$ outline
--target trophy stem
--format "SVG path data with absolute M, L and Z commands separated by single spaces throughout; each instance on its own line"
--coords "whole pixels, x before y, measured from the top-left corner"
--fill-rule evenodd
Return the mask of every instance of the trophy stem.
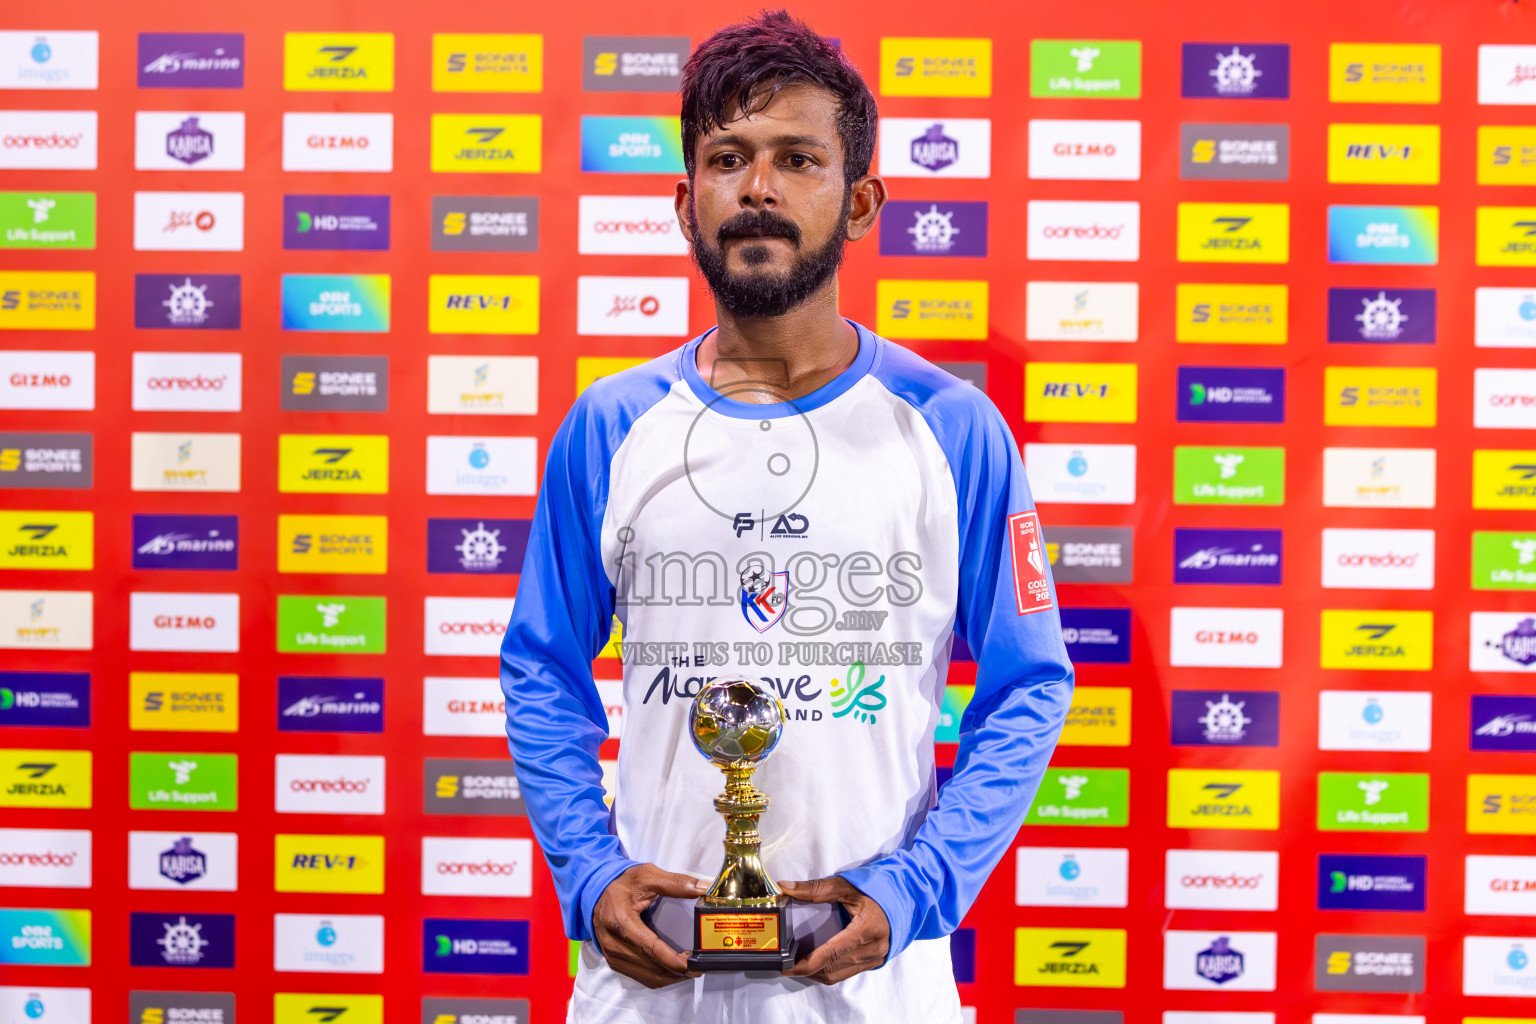
M 752 785 L 753 764 L 725 768 L 726 782 L 725 792 L 715 798 L 715 807 L 726 819 L 723 865 L 714 883 L 701 902 L 707 905 L 724 907 L 775 906 L 787 900 L 782 890 L 771 877 L 762 863 L 758 820 L 769 804 L 769 799 Z

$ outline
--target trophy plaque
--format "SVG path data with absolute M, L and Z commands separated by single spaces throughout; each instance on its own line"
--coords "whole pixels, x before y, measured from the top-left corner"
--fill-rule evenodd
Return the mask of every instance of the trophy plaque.
M 690 971 L 785 971 L 794 965 L 796 945 L 790 928 L 789 898 L 773 880 L 762 863 L 758 820 L 769 805 L 768 797 L 752 786 L 751 775 L 779 742 L 786 716 L 781 702 L 759 684 L 743 678 L 723 678 L 703 686 L 690 710 L 690 733 L 697 750 L 725 773 L 725 790 L 713 802 L 726 821 L 723 864 L 709 891 L 696 901 L 693 917 L 693 946 L 687 962 Z

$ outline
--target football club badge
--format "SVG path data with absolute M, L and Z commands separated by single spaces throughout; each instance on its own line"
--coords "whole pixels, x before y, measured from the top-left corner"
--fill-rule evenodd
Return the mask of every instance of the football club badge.
M 746 621 L 759 633 L 765 632 L 782 619 L 788 604 L 788 571 L 770 573 L 762 562 L 751 562 L 740 576 L 740 606 Z

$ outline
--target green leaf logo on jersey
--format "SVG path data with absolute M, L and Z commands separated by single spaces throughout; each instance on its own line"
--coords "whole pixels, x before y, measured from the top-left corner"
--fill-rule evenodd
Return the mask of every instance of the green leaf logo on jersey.
M 830 693 L 834 718 L 842 718 L 851 714 L 856 720 L 873 725 L 876 720 L 876 713 L 886 707 L 887 701 L 880 689 L 885 680 L 883 673 L 876 681 L 867 685 L 863 683 L 865 675 L 865 665 L 861 662 L 853 662 L 848 671 L 846 685 L 834 677 Z

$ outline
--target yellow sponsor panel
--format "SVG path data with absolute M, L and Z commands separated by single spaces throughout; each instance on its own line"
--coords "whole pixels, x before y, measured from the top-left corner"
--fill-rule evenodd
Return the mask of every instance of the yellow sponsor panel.
M 1181 262 L 1287 263 L 1289 254 L 1289 205 L 1273 203 L 1179 203 L 1177 215 L 1177 259 Z
M 1248 344 L 1286 344 L 1288 332 L 1288 285 L 1265 285 L 1180 283 L 1176 287 L 1176 341 L 1183 343 Z
M 1330 367 L 1325 368 L 1324 424 L 1331 426 L 1391 426 L 1432 427 L 1436 425 L 1437 407 L 1437 370 L 1433 368 L 1407 367 Z
M 985 38 L 914 38 L 884 37 L 880 45 L 880 89 L 883 96 L 907 96 L 990 97 L 992 89 L 992 40 Z
M 1382 610 L 1340 610 L 1326 609 L 1321 612 L 1320 666 L 1324 668 L 1378 670 L 1403 670 L 1426 671 L 1433 667 L 1433 613 L 1428 611 Z
M 1478 127 L 1477 144 L 1477 183 L 1481 185 L 1536 185 L 1536 127 L 1524 126 L 1482 125 Z
M 542 92 L 543 56 L 543 36 L 535 34 L 433 34 L 433 92 Z
M 274 997 L 273 1024 L 322 1024 L 327 1021 L 334 1021 L 338 1024 L 383 1024 L 383 995 L 369 995 L 325 993 L 316 994 L 294 993 L 276 993 Z M 459 1015 L 441 1015 L 434 1024 L 457 1024 Z
M 284 36 L 284 90 L 292 91 L 392 91 L 394 86 L 394 36 L 390 33 L 291 33 Z
M 988 335 L 988 281 L 880 280 L 877 284 L 877 332 L 892 339 L 985 340 Z
M 1480 266 L 1536 266 L 1536 207 L 1478 207 L 1476 213 L 1476 263 Z
M 1137 418 L 1137 365 L 1112 363 L 1053 363 L 1031 362 L 1026 364 L 1025 405 L 1025 420 L 1031 422 L 1101 423 L 1135 423 Z
M 1338 103 L 1439 103 L 1441 88 L 1441 47 L 1437 44 L 1398 44 L 1332 43 L 1329 49 L 1329 100 Z
M 1473 834 L 1536 835 L 1536 775 L 1520 775 L 1470 774 L 1467 780 L 1467 833 Z
M 1074 691 L 1071 705 L 1059 741 L 1061 746 L 1126 746 L 1130 745 L 1132 690 L 1128 687 L 1091 687 L 1079 686 Z
M 1484 1017 L 1464 1017 L 1461 1024 L 1536 1024 L 1536 1018 L 1506 1018 Z
M 388 492 L 389 440 L 388 435 L 346 435 L 284 434 L 279 436 L 279 492 L 284 493 L 350 493 L 383 494 Z
M 538 334 L 540 313 L 539 277 L 530 275 L 429 275 L 429 332 L 455 334 Z
M 16 749 L 0 749 L 0 807 L 25 807 L 75 809 L 89 809 L 92 805 L 92 752 L 82 750 Z
M 96 282 L 94 272 L 0 271 L 0 329 L 45 330 L 93 330 L 95 326 Z
M 1015 984 L 1019 986 L 1117 988 L 1125 988 L 1127 934 L 1125 930 L 1089 928 L 1016 928 L 1015 933 Z
M 432 114 L 430 168 L 436 172 L 492 173 L 537 173 L 541 171 L 542 119 L 540 115 L 516 114 Z
M 283 573 L 384 574 L 387 570 L 388 536 L 387 517 L 354 515 L 278 515 L 278 572 Z
M 129 703 L 130 729 L 136 731 L 237 732 L 239 727 L 239 678 L 237 674 L 131 672 Z
M 382 894 L 384 890 L 384 838 L 380 836 L 354 835 L 276 834 L 275 839 L 275 870 L 274 887 L 277 892 Z
M 577 373 L 576 392 L 578 396 L 597 380 L 649 361 L 647 357 L 601 357 L 579 356 L 576 362 Z
M 33 510 L 11 511 L 0 510 L 0 569 L 43 569 L 88 570 L 93 569 L 94 514 L 90 512 Z
M 1333 123 L 1328 126 L 1328 181 L 1332 183 L 1363 184 L 1438 184 L 1440 179 L 1441 141 L 1439 125 Z
M 1279 772 L 1262 770 L 1170 769 L 1168 775 L 1168 796 L 1167 823 L 1170 828 L 1277 830 L 1279 815 Z
M 1475 450 L 1473 454 L 1473 508 L 1478 509 L 1507 509 L 1536 510 L 1536 450 Z

